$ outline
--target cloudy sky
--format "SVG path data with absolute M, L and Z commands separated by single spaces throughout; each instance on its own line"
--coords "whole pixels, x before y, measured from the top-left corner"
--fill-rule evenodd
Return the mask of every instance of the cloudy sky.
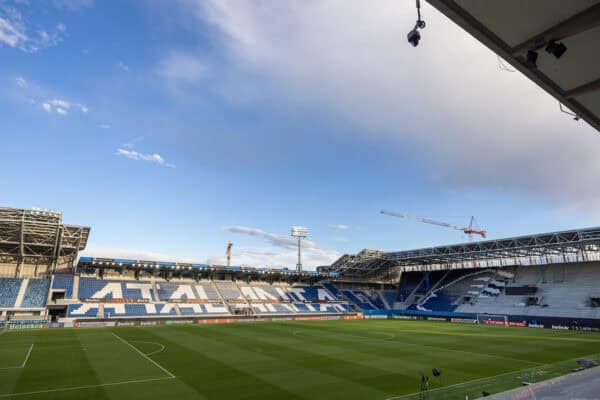
M 422 10 L 427 24 L 420 46 L 414 49 L 406 41 L 406 32 L 414 26 L 415 13 L 413 1 L 249 1 L 204 0 L 104 2 L 89 0 L 0 0 L 0 133 L 2 141 L 0 205 L 63 210 L 65 222 L 92 226 L 87 255 L 224 262 L 227 241 L 234 242 L 233 263 L 256 266 L 294 266 L 296 255 L 288 234 L 292 225 L 306 226 L 311 230 L 305 253 L 307 266 L 328 264 L 342 254 L 367 248 L 396 250 L 464 241 L 463 233 L 377 214 L 383 208 L 464 225 L 472 214 L 492 238 L 600 224 L 599 133 L 559 112 L 557 102 L 517 72 L 499 69 L 497 57 L 425 3 Z

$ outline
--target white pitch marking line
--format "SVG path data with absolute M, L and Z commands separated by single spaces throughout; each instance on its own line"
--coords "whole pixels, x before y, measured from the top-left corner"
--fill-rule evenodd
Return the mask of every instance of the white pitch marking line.
M 175 378 L 175 375 L 159 364 L 155 361 L 150 358 L 134 346 L 118 335 L 113 332 L 112 335 L 119 339 L 121 341 L 126 344 L 147 360 L 149 361 L 164 372 L 171 378 Z
M 136 340 L 131 342 L 137 343 L 141 343 L 152 344 L 160 346 L 160 348 L 159 349 L 149 353 L 145 353 L 146 356 L 148 356 L 162 352 L 165 348 L 165 346 L 160 343 L 156 342 L 144 341 L 140 341 Z
M 29 358 L 31 353 L 34 346 L 34 344 L 32 343 L 29 349 L 24 361 L 23 362 L 21 366 L 21 368 L 24 368 Z
M 0 370 L 13 369 L 20 369 L 24 368 L 29 358 L 34 345 L 35 344 L 31 344 L 24 360 L 22 364 L 18 366 L 6 367 L 1 367 Z
M 506 375 L 513 374 L 533 369 L 536 367 L 532 368 L 528 368 L 499 374 L 487 377 L 480 378 L 472 380 L 457 383 L 452 385 L 444 386 L 428 390 L 430 392 L 460 386 L 476 382 L 490 379 L 495 378 Z M 415 392 L 413 393 L 400 396 L 391 397 L 384 400 L 396 400 L 405 398 L 413 396 L 419 394 L 419 392 Z
M 6 398 L 11 397 L 31 395 L 47 393 L 69 391 L 84 389 L 101 387 L 121 385 L 154 381 L 172 379 L 176 377 L 162 377 L 160 378 L 154 378 L 148 379 L 127 381 L 110 383 L 91 385 L 73 387 L 52 389 L 36 391 L 28 392 L 24 392 L 8 394 L 0 394 L 0 398 Z
M 513 374 L 517 374 L 521 372 L 530 371 L 532 370 L 535 371 L 542 367 L 548 366 L 569 361 L 573 361 L 579 358 L 590 358 L 595 356 L 598 354 L 589 355 L 576 358 L 558 361 L 554 363 L 540 364 L 539 366 L 535 367 L 526 368 L 510 372 L 503 373 L 495 375 L 462 382 L 446 386 L 430 389 L 429 392 L 460 386 L 475 382 L 487 380 L 502 376 Z M 415 392 L 409 394 L 387 398 L 384 400 L 396 400 L 405 398 L 417 395 L 420 392 Z

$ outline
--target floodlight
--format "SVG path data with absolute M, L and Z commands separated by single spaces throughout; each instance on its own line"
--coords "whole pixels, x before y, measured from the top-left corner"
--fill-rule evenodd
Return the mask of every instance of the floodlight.
M 308 230 L 307 228 L 299 227 L 293 227 L 292 229 L 291 236 L 295 237 L 304 238 L 308 236 Z
M 298 241 L 298 259 L 296 267 L 297 271 L 302 271 L 301 252 L 301 240 L 307 237 L 308 235 L 308 230 L 307 228 L 299 227 L 292 227 L 291 236 L 293 237 L 297 237 Z

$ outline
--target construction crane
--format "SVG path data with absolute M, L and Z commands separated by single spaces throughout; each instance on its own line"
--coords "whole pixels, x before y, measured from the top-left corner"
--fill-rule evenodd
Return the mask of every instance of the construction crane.
M 471 215 L 470 223 L 468 227 L 462 227 L 458 225 L 455 225 L 444 222 L 437 221 L 430 219 L 411 216 L 410 215 L 393 212 L 394 211 L 381 210 L 380 213 L 382 214 L 400 218 L 405 219 L 410 219 L 433 225 L 459 230 L 468 236 L 470 241 L 473 241 L 473 235 L 478 235 L 483 238 L 487 238 L 487 231 L 483 230 L 479 230 L 474 228 L 475 218 Z
M 233 244 L 232 242 L 229 242 L 227 246 L 226 254 L 227 256 L 227 266 L 231 266 L 231 252 Z

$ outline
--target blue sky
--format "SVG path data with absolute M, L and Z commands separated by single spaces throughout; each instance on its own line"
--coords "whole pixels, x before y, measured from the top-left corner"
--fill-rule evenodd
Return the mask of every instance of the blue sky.
M 0 0 L 0 133 L 3 145 L 1 205 L 16 207 L 37 207 L 62 210 L 66 222 L 92 226 L 88 255 L 223 262 L 227 241 L 234 242 L 234 264 L 293 266 L 295 253 L 287 239 L 291 225 L 310 228 L 305 260 L 309 267 L 330 263 L 342 254 L 367 248 L 395 250 L 465 241 L 463 233 L 378 215 L 382 208 L 464 224 L 472 214 L 492 238 L 600 224 L 596 198 L 600 195 L 597 133 L 584 122 L 576 123 L 558 111 L 558 103 L 518 73 L 499 70 L 497 57 L 425 3 L 424 16 L 428 24 L 419 47 L 413 49 L 404 38 L 415 21 L 412 2 L 324 1 L 142 1 L 104 2 L 89 0 L 21 1 Z

